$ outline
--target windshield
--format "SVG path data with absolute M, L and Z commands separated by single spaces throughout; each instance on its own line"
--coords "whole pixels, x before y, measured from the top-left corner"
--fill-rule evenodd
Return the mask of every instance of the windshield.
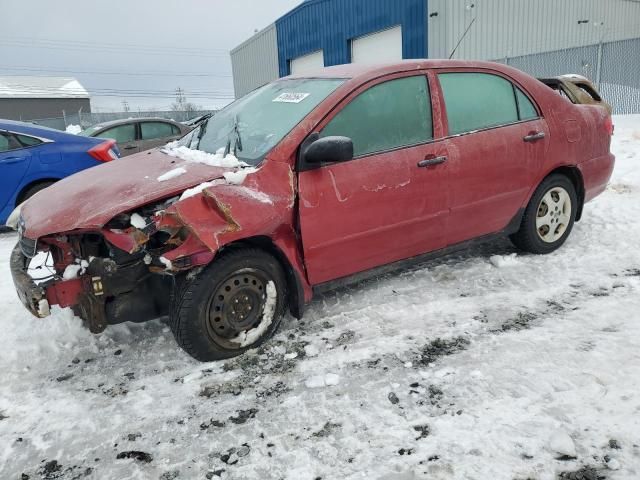
M 222 152 L 234 154 L 238 159 L 254 166 L 260 163 L 266 154 L 282 140 L 287 134 L 325 98 L 342 84 L 345 80 L 335 79 L 294 79 L 279 81 L 262 87 L 228 106 L 180 140 L 179 145 L 213 154 Z

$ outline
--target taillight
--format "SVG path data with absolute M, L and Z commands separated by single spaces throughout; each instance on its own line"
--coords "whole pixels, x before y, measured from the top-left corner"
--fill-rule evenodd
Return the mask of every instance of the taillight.
M 614 134 L 614 126 L 613 121 L 611 115 L 607 116 L 605 120 L 604 125 L 605 130 L 609 136 L 613 136 Z
M 107 140 L 91 148 L 88 152 L 92 157 L 99 161 L 104 162 L 108 162 L 119 158 L 116 152 L 116 148 L 117 149 L 115 140 Z

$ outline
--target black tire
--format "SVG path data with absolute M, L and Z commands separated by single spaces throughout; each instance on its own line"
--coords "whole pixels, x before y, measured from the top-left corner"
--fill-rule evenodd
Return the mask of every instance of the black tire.
M 226 252 L 198 274 L 185 276 L 177 280 L 172 299 L 169 324 L 177 342 L 186 352 L 197 360 L 205 362 L 235 357 L 250 349 L 258 347 L 276 332 L 283 317 L 287 301 L 287 287 L 285 275 L 280 264 L 274 257 L 259 249 L 243 249 Z M 275 302 L 268 302 L 269 295 L 273 295 Z
M 541 183 L 534 193 L 525 211 L 519 231 L 509 237 L 515 246 L 522 250 L 536 254 L 548 254 L 558 249 L 565 243 L 573 228 L 578 207 L 578 200 L 575 188 L 570 179 L 560 174 L 552 174 Z M 542 203 L 543 199 L 547 193 L 557 194 L 555 189 L 563 189 L 568 195 L 571 211 L 565 216 L 570 219 L 566 225 L 556 215 L 554 227 L 559 228 L 554 233 L 560 237 L 551 241 L 544 241 L 542 233 L 549 230 L 546 224 L 540 232 L 536 223 L 546 207 L 546 203 Z
M 49 182 L 42 182 L 31 186 L 21 193 L 21 195 L 19 196 L 17 204 L 20 204 L 27 200 L 33 196 L 37 193 L 54 184 L 55 182 L 51 181 Z

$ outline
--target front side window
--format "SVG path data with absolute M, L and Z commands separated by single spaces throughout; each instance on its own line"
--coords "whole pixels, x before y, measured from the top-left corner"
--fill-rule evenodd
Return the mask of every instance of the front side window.
M 223 151 L 231 152 L 240 160 L 254 166 L 260 163 L 269 151 L 273 148 L 299 123 L 316 107 L 343 83 L 344 79 L 320 79 L 305 78 L 276 81 L 256 90 L 217 113 L 180 140 L 180 145 L 213 154 Z
M 118 143 L 122 143 L 131 142 L 136 140 L 135 125 L 134 123 L 113 127 L 95 136 L 99 138 L 112 139 Z
M 465 133 L 492 127 L 514 123 L 519 121 L 518 107 L 512 83 L 502 77 L 492 74 L 463 72 L 465 73 L 443 73 L 438 75 L 443 92 L 446 108 L 450 135 Z
M 22 147 L 12 134 L 0 132 L 0 153 L 8 151 L 15 150 L 22 148 Z
M 141 138 L 144 140 L 149 140 L 169 137 L 173 135 L 173 125 L 163 122 L 141 122 Z
M 432 113 L 428 86 L 426 76 L 415 76 L 389 81 L 372 87 L 358 96 L 339 112 L 323 130 L 320 136 L 345 136 L 352 139 L 354 146 L 354 157 L 362 156 L 370 154 L 423 143 L 433 139 Z

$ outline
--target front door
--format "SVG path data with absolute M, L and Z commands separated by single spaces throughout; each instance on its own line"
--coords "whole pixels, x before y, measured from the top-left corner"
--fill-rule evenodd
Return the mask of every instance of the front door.
M 448 235 L 449 243 L 454 244 L 503 230 L 515 219 L 526 198 L 536 174 L 540 170 L 548 142 L 548 128 L 531 99 L 518 87 L 502 76 L 485 72 L 439 72 L 438 77 L 442 90 L 448 124 L 448 144 L 451 179 L 451 209 Z
M 15 136 L 7 132 L 0 131 L 0 213 L 5 208 L 12 210 L 15 205 L 6 205 L 17 192 L 16 191 L 29 166 L 31 158 L 30 150 L 21 145 Z
M 388 80 L 380 79 L 357 90 L 338 106 L 337 112 L 321 123 L 318 130 L 321 136 L 346 136 L 353 140 L 355 158 L 349 162 L 328 164 L 319 168 L 299 173 L 299 213 L 303 247 L 309 281 L 314 285 L 340 278 L 445 246 L 448 200 L 446 151 L 442 142 L 434 142 L 431 101 L 426 75 L 414 75 Z

